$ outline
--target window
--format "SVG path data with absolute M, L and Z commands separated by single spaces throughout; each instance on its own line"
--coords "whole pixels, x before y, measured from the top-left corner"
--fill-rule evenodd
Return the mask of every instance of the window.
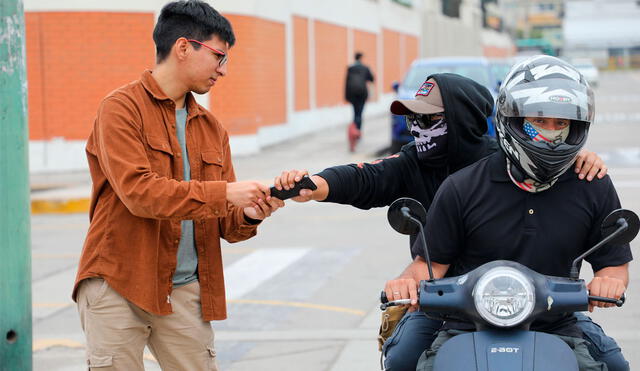
M 459 18 L 460 16 L 460 10 L 459 12 L 460 5 L 462 0 L 441 0 L 442 4 L 442 10 L 444 15 L 447 16 L 455 18 Z

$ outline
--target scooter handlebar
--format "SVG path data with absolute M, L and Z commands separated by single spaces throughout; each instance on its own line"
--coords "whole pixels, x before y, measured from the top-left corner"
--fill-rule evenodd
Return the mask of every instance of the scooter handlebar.
M 380 297 L 380 301 L 381 303 L 380 308 L 381 310 L 385 310 L 389 307 L 402 305 L 406 305 L 411 304 L 411 299 L 403 299 L 391 301 L 389 301 L 385 291 L 381 291 Z
M 618 307 L 620 307 L 625 303 L 626 299 L 626 297 L 624 293 L 620 298 L 621 299 L 616 299 L 589 295 L 588 298 L 591 301 L 597 301 L 616 304 L 615 305 Z

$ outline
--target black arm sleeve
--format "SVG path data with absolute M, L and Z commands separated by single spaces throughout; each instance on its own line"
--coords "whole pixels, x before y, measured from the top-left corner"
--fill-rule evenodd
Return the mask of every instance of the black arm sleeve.
M 324 202 L 347 204 L 363 209 L 386 206 L 390 205 L 394 200 L 407 194 L 405 178 L 410 177 L 410 159 L 401 152 L 386 158 L 369 163 L 354 164 L 331 167 L 316 174 L 326 180 L 329 186 L 329 193 Z
M 599 195 L 597 199 L 599 202 L 595 214 L 595 218 L 592 231 L 589 236 L 587 250 L 597 243 L 604 237 L 601 232 L 601 224 L 605 217 L 612 211 L 621 207 L 618 196 L 609 176 L 607 176 L 601 180 L 602 189 L 598 191 Z M 617 245 L 610 245 L 608 244 L 598 250 L 584 259 L 592 265 L 593 272 L 596 272 L 606 267 L 622 265 L 629 262 L 633 259 L 629 244 Z

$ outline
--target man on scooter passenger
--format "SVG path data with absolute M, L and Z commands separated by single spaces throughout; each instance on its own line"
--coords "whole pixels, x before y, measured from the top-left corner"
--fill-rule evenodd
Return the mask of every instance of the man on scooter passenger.
M 500 151 L 450 176 L 440 187 L 428 211 L 425 232 L 435 277 L 454 276 L 466 273 L 485 263 L 496 260 L 510 260 L 518 262 L 542 274 L 568 277 L 572 260 L 602 239 L 600 228 L 603 217 L 621 205 L 609 176 L 589 182 L 581 182 L 569 171 L 578 153 L 585 143 L 594 113 L 593 92 L 581 74 L 566 62 L 550 56 L 535 56 L 514 66 L 503 83 L 498 100 L 497 128 Z M 629 366 L 618 349 L 613 359 L 594 359 L 593 345 L 589 336 L 591 329 L 573 315 L 544 316 L 532 324 L 531 329 L 556 335 L 569 344 L 574 351 L 580 370 L 628 370 Z M 628 285 L 628 264 L 632 259 L 629 244 L 619 246 L 606 246 L 586 258 L 594 272 L 594 279 L 587 285 L 592 295 L 619 299 Z M 385 291 L 391 301 L 411 297 L 414 311 L 417 303 L 417 281 L 429 278 L 421 246 L 417 243 L 411 250 L 417 257 L 399 278 L 386 282 Z M 431 346 L 418 361 L 418 370 L 431 370 L 435 355 L 442 344 L 453 336 L 475 329 L 472 323 L 446 321 Z M 591 302 L 589 309 L 614 306 L 601 302 Z

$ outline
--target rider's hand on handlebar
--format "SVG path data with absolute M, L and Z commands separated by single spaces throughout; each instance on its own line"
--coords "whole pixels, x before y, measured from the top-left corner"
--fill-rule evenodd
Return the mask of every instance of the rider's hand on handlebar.
M 304 176 L 309 174 L 307 170 L 292 170 L 288 171 L 283 171 L 281 175 L 276 177 L 274 180 L 274 186 L 279 190 L 289 190 L 295 186 L 295 182 L 299 182 Z M 292 200 L 299 202 L 306 202 L 312 200 L 313 191 L 309 189 L 301 189 L 298 197 L 293 197 Z
M 411 299 L 411 306 L 409 307 L 409 311 L 412 312 L 418 309 L 418 285 L 413 278 L 400 278 L 388 281 L 385 285 L 385 292 L 388 299 L 389 300 Z
M 626 289 L 623 280 L 614 277 L 600 276 L 594 278 L 587 286 L 590 295 L 618 299 L 622 296 Z M 589 306 L 589 311 L 593 313 L 594 307 L 615 307 L 616 305 L 612 303 L 606 303 L 598 301 L 590 301 Z

